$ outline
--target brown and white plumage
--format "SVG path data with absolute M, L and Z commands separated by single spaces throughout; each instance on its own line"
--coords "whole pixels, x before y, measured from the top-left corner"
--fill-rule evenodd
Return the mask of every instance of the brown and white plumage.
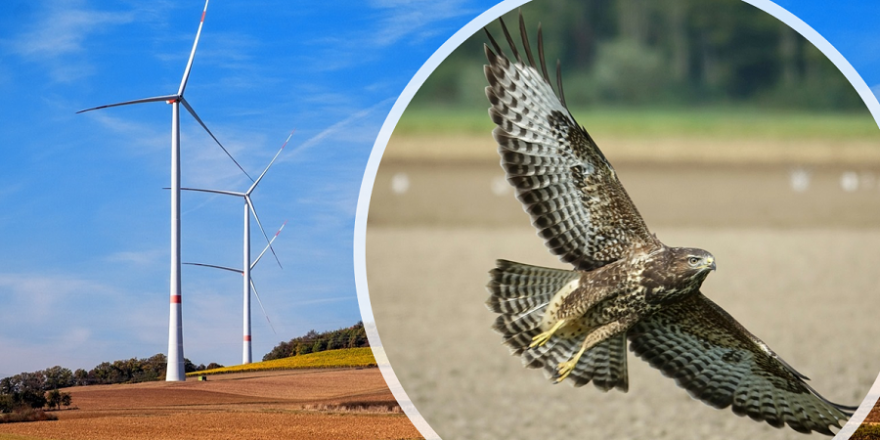
M 514 62 L 503 55 L 499 46 L 492 40 L 496 54 L 486 46 L 486 55 L 490 63 L 483 68 L 490 85 L 486 90 L 491 106 L 488 113 L 497 125 L 493 132 L 508 180 L 516 189 L 516 193 L 551 252 L 580 270 L 590 270 L 621 258 L 629 248 L 641 246 L 655 246 L 659 243 L 649 232 L 644 222 L 619 181 L 613 168 L 585 130 L 577 124 L 568 110 L 556 96 L 548 81 L 536 68 L 529 49 L 530 66 L 526 66 L 516 53 L 518 61 Z M 543 65 L 543 50 L 539 43 L 540 57 Z
M 521 16 L 520 27 L 525 59 L 502 21 L 501 26 L 515 58 L 511 60 L 487 31 L 492 47 L 486 46 L 489 113 L 496 126 L 493 133 L 507 178 L 551 253 L 574 266 L 574 270 L 551 269 L 500 260 L 490 274 L 488 308 L 499 315 L 493 328 L 502 334 L 506 345 L 530 368 L 543 368 L 549 378 L 559 381 L 567 378 L 577 387 L 591 382 L 601 390 L 628 389 L 626 343 L 635 354 L 673 379 L 695 398 L 717 408 L 731 407 L 733 412 L 780 427 L 786 424 L 798 431 L 831 434 L 830 426 L 839 427 L 855 409 L 828 402 L 805 383 L 806 379 L 699 291 L 701 283 L 715 266 L 713 255 L 699 249 L 667 247 L 651 234 L 617 177 L 614 170 L 585 129 L 577 124 L 565 104 L 560 76 L 557 70 L 558 97 L 551 86 L 544 60 L 541 30 L 538 26 L 538 62 L 533 57 Z

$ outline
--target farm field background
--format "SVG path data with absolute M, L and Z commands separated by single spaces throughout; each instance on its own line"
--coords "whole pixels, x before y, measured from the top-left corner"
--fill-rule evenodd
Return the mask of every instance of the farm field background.
M 0 425 L 0 440 L 85 439 L 237 439 L 248 438 L 271 439 L 408 439 L 421 438 L 417 431 L 399 409 L 377 368 L 334 368 L 330 369 L 303 369 L 210 375 L 206 382 L 192 378 L 180 383 L 152 382 L 127 385 L 104 385 L 68 388 L 78 409 L 53 412 L 58 416 L 58 421 L 8 424 Z
M 880 152 L 877 125 L 867 112 L 807 112 L 783 111 L 754 107 L 727 107 L 709 106 L 673 108 L 632 108 L 572 109 L 575 119 L 587 129 L 606 155 L 614 158 L 613 165 L 618 166 L 621 162 L 759 164 L 808 164 L 812 165 L 880 163 Z M 497 162 L 494 142 L 490 134 L 494 126 L 483 106 L 476 108 L 419 107 L 408 109 L 395 128 L 393 138 L 393 148 L 387 148 L 382 161 L 456 161 L 461 162 L 484 161 Z
M 645 110 L 575 113 L 608 158 L 651 230 L 670 246 L 696 246 L 714 253 L 719 269 L 706 280 L 703 291 L 798 370 L 812 379 L 809 383 L 830 400 L 846 404 L 860 403 L 880 371 L 880 329 L 873 314 L 878 301 L 880 250 L 880 132 L 872 119 L 863 113 L 812 114 L 708 108 L 695 110 Z M 499 258 L 552 267 L 566 267 L 547 251 L 503 176 L 486 111 L 456 115 L 418 109 L 405 113 L 386 150 L 375 181 L 367 226 L 366 267 L 376 325 L 392 367 L 415 406 L 442 438 L 461 438 L 478 431 L 484 439 L 543 437 L 689 439 L 798 439 L 804 436 L 788 428 L 779 430 L 694 401 L 672 381 L 633 356 L 629 357 L 630 391 L 602 393 L 590 385 L 579 389 L 552 384 L 538 371 L 524 369 L 490 328 L 495 316 L 484 308 L 489 270 Z

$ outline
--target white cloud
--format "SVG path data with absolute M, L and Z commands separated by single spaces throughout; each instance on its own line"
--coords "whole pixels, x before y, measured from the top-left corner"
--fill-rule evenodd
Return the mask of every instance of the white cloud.
M 57 364 L 63 359 L 77 358 L 75 351 L 82 348 L 93 332 L 71 315 L 84 304 L 95 301 L 110 294 L 112 290 L 104 285 L 85 279 L 62 275 L 22 274 L 0 274 L 0 334 L 13 335 L 18 337 L 0 338 L 0 352 L 5 353 L 0 359 L 0 371 L 15 373 L 42 368 Z
M 341 70 L 377 61 L 377 50 L 423 43 L 429 38 L 442 34 L 451 34 L 450 29 L 444 29 L 439 22 L 460 16 L 473 15 L 475 11 L 463 7 L 461 0 L 438 2 L 427 0 L 375 0 L 368 3 L 373 13 L 358 26 L 349 28 L 347 32 L 317 38 L 300 43 L 315 48 L 303 61 L 311 68 L 320 72 Z M 381 57 L 384 62 L 394 58 Z
M 161 295 L 151 299 L 142 292 L 127 291 L 104 282 L 67 274 L 0 273 L 0 353 L 0 373 L 11 374 L 40 369 L 59 364 L 69 368 L 90 368 L 102 361 L 149 353 L 157 338 L 160 348 L 166 339 L 167 322 L 161 312 L 167 312 L 167 306 L 156 310 L 149 304 L 168 298 Z M 154 315 L 159 310 L 159 319 Z
M 357 131 L 351 129 L 356 126 L 358 122 L 374 115 L 377 110 L 388 108 L 397 97 L 392 97 L 381 101 L 371 107 L 354 112 L 346 118 L 337 122 L 296 146 L 296 148 L 289 154 L 285 156 L 285 160 L 291 160 L 311 148 L 322 143 L 325 139 L 340 138 L 348 142 L 362 142 L 370 144 L 374 141 L 376 127 L 374 123 L 369 123 L 369 133 L 360 133 L 352 137 L 352 133 Z
M 13 50 L 21 56 L 37 58 L 48 57 L 58 57 L 64 55 L 83 51 L 82 43 L 89 34 L 97 31 L 108 24 L 123 24 L 132 21 L 132 13 L 116 13 L 70 9 L 65 10 L 53 8 L 45 22 L 35 24 L 32 28 L 13 41 Z
M 181 127 L 181 155 L 182 167 L 185 171 L 182 176 L 182 186 L 237 191 L 245 191 L 251 182 L 189 114 L 182 114 L 180 123 Z M 136 157 L 147 155 L 157 158 L 162 158 L 154 172 L 167 173 L 169 165 L 165 159 L 170 149 L 169 125 L 166 121 L 139 122 L 135 119 L 119 117 L 111 114 L 113 109 L 109 111 L 101 110 L 87 113 L 88 117 L 92 118 L 114 134 L 106 138 Z M 257 157 L 248 150 L 264 143 L 265 136 L 261 134 L 226 128 L 216 128 L 209 126 L 216 137 L 221 140 L 223 146 L 254 179 L 270 159 L 265 157 L 268 152 Z M 170 105 L 163 108 L 157 104 L 153 104 L 159 117 L 170 111 Z M 255 160 L 265 160 L 264 165 L 257 164 Z
M 106 287 L 92 281 L 73 277 L 44 275 L 22 274 L 0 274 L 0 289 L 8 290 L 21 301 L 26 301 L 38 307 L 44 304 L 49 304 L 69 295 L 81 292 L 109 292 Z
M 461 1 L 438 2 L 429 0 L 372 0 L 370 5 L 387 13 L 377 24 L 377 28 L 372 32 L 372 43 L 379 46 L 391 46 L 406 37 L 413 41 L 419 41 L 437 33 L 435 22 L 469 13 L 461 5 Z
M 138 155 L 147 154 L 157 154 L 161 151 L 167 151 L 170 140 L 167 125 L 159 126 L 153 123 L 146 123 L 136 122 L 131 119 L 111 115 L 114 109 L 100 110 L 87 113 L 88 117 L 92 118 L 115 134 L 114 136 L 104 136 L 110 141 Z M 155 112 L 162 112 L 162 108 L 157 104 L 150 103 L 156 108 Z
M 51 1 L 44 4 L 43 10 L 34 15 L 40 17 L 18 35 L 3 42 L 10 52 L 30 61 L 45 64 L 52 79 L 58 82 L 69 82 L 87 75 L 93 71 L 92 67 L 82 56 L 84 49 L 84 43 L 89 36 L 106 31 L 108 27 L 131 22 L 135 16 L 135 12 L 113 12 L 88 10 L 78 1 Z

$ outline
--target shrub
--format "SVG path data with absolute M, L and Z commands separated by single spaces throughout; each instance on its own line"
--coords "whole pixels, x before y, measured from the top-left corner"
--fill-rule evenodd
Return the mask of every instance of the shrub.
M 7 414 L 0 414 L 0 424 L 5 423 L 37 422 L 38 421 L 50 421 L 57 420 L 57 416 L 46 413 L 39 409 L 20 409 Z

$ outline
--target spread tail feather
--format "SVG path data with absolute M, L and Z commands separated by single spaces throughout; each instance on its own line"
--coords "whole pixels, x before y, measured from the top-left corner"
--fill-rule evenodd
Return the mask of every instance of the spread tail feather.
M 580 272 L 539 267 L 498 259 L 495 269 L 490 271 L 490 281 L 487 286 L 490 296 L 486 303 L 489 310 L 499 314 L 492 328 L 503 336 L 503 343 L 510 348 L 511 354 L 521 356 L 524 366 L 531 368 L 543 368 L 546 376 L 553 380 L 558 379 L 557 367 L 560 363 L 568 361 L 580 348 L 581 338 L 552 337 L 545 345 L 529 348 L 533 338 L 542 332 L 541 327 L 542 318 L 553 296 L 568 284 L 580 278 Z M 592 381 L 596 387 L 604 391 L 616 388 L 626 392 L 628 388 L 626 338 L 623 334 L 609 339 L 588 350 L 582 357 L 568 377 L 574 386 L 579 387 Z

